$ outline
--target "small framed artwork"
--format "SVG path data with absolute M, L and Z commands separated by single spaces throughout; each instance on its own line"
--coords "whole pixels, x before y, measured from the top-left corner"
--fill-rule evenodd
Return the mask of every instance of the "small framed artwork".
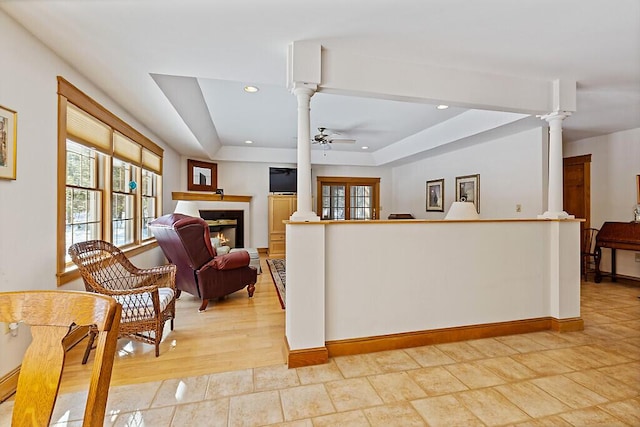
M 0 105 L 0 179 L 16 180 L 17 143 L 17 112 Z
M 436 180 L 431 180 L 426 182 L 426 211 L 440 212 L 444 212 L 444 179 L 438 179 Z
M 637 183 L 636 182 L 637 192 L 637 204 L 640 205 L 640 175 L 637 175 L 636 179 Z
M 215 192 L 217 188 L 217 164 L 207 162 L 188 159 L 188 183 L 187 187 L 188 191 L 210 191 Z
M 474 174 L 476 175 L 471 175 L 456 177 L 456 201 L 462 201 L 473 202 L 478 213 L 480 213 L 480 174 Z

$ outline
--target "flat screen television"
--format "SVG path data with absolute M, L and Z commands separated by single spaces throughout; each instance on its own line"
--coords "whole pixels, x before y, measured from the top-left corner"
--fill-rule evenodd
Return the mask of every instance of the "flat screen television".
M 284 193 L 295 194 L 297 191 L 297 170 L 294 168 L 285 168 L 269 167 L 269 191 L 272 193 Z

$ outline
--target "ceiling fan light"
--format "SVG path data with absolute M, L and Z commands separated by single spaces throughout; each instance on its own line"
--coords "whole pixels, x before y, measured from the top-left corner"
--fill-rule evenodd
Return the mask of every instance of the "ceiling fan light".
M 244 91 L 248 93 L 255 93 L 259 91 L 259 87 L 249 85 L 244 87 Z

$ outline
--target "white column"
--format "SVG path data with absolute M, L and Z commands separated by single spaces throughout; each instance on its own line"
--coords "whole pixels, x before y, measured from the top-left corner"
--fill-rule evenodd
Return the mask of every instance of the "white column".
M 548 210 L 543 214 L 538 217 L 543 218 L 558 219 L 563 218 L 574 218 L 574 215 L 568 215 L 563 209 L 563 165 L 562 132 L 562 121 L 571 114 L 563 111 L 557 111 L 540 117 L 549 123 L 549 168 L 548 191 Z
M 293 93 L 296 95 L 298 108 L 297 157 L 297 209 L 290 218 L 293 221 L 319 221 L 320 219 L 312 210 L 311 185 L 311 146 L 310 123 L 310 98 L 315 92 L 317 86 L 313 84 L 309 84 L 294 82 Z

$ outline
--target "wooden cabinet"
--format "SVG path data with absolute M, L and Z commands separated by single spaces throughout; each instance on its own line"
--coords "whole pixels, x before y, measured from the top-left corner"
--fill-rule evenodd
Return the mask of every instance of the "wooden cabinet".
M 294 195 L 269 195 L 269 207 L 268 211 L 269 217 L 269 241 L 268 256 L 274 258 L 284 258 L 286 253 L 286 229 L 283 221 L 288 220 L 295 211 L 297 206 L 297 197 Z

